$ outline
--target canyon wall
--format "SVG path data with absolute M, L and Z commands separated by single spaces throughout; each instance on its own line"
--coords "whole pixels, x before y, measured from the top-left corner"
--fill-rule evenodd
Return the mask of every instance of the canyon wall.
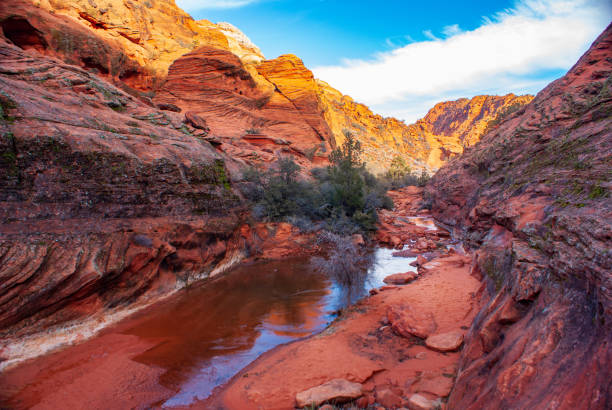
M 442 167 L 427 187 L 426 196 L 435 217 L 448 225 L 476 251 L 472 273 L 483 278 L 485 284 L 480 293 L 481 309 L 468 334 L 456 383 L 449 400 L 449 408 L 471 409 L 484 408 L 517 408 L 608 409 L 612 404 L 609 376 L 612 359 L 612 255 L 609 247 L 612 240 L 611 166 L 612 162 L 612 26 L 609 26 L 588 51 L 567 74 L 541 91 L 532 102 L 515 112 L 483 136 L 478 143 Z
M 511 94 L 504 96 L 479 96 L 472 98 L 440 103 L 430 110 L 425 117 L 414 124 L 407 125 L 402 121 L 392 118 L 386 118 L 373 113 L 367 106 L 358 103 L 348 96 L 342 94 L 323 81 L 318 81 L 320 99 L 326 121 L 330 125 L 336 144 L 341 145 L 344 139 L 343 130 L 350 130 L 358 137 L 364 150 L 364 158 L 373 172 L 380 173 L 386 171 L 395 156 L 402 156 L 415 171 L 423 169 L 435 171 L 451 158 L 462 153 L 464 148 L 477 142 L 486 129 L 488 124 L 511 107 L 516 109 L 530 102 L 533 97 L 528 95 L 518 96 Z
M 530 96 L 483 96 L 438 104 L 421 120 L 411 125 L 375 114 L 365 105 L 357 103 L 322 81 L 316 80 L 300 59 L 291 54 L 266 61 L 260 50 L 238 29 L 227 23 L 214 24 L 206 20 L 195 21 L 171 0 L 150 0 L 144 3 L 125 0 L 7 0 L 0 5 L 0 26 L 6 39 L 21 48 L 56 57 L 106 79 L 150 105 L 153 99 L 165 109 L 173 107 L 190 111 L 204 119 L 211 131 L 211 135 L 228 154 L 260 164 L 272 161 L 279 152 L 295 156 L 303 167 L 324 165 L 331 148 L 342 145 L 345 129 L 353 132 L 363 145 L 365 162 L 373 173 L 384 173 L 395 156 L 402 156 L 415 171 L 433 172 L 445 162 L 479 139 L 489 122 L 507 107 L 528 103 Z M 202 73 L 193 73 L 194 63 L 208 63 L 209 77 L 204 83 L 198 83 Z M 231 85 L 226 80 L 234 73 L 241 70 L 242 80 Z M 284 141 L 292 143 L 291 147 L 282 146 Z
M 53 57 L 23 49 L 0 39 L 0 242 L 0 359 L 10 361 L 22 357 L 29 336 L 59 326 L 79 326 L 95 316 L 103 324 L 113 312 L 149 303 L 197 280 L 213 275 L 249 257 L 281 257 L 309 246 L 295 228 L 281 224 L 249 224 L 245 206 L 234 189 L 234 182 L 243 164 L 216 149 L 194 116 L 160 110 L 125 92 L 86 70 Z M 76 337 L 88 332 L 77 330 L 70 335 Z
M 192 17 L 176 6 L 174 0 L 154 0 L 140 1 L 116 0 L 9 0 L 0 5 L 0 17 L 4 30 L 15 44 L 38 36 L 36 47 L 39 51 L 60 55 L 72 63 L 96 70 L 101 74 L 117 78 L 134 88 L 149 90 L 156 88 L 165 77 L 169 67 L 177 58 L 201 45 L 208 45 L 234 53 L 246 63 L 263 61 L 262 53 L 245 35 L 229 23 L 214 24 L 206 20 L 195 21 Z
M 247 257 L 284 256 L 310 244 L 290 227 L 273 224 L 253 224 L 236 187 L 243 168 L 252 165 L 268 167 L 281 155 L 291 155 L 305 170 L 326 164 L 329 151 L 343 142 L 343 129 L 350 129 L 361 139 L 370 168 L 381 173 L 395 155 L 405 155 L 415 170 L 433 170 L 479 137 L 469 133 L 469 124 L 486 124 L 518 97 L 484 97 L 485 102 L 456 103 L 448 116 L 438 108 L 430 120 L 407 127 L 399 120 L 382 118 L 314 77 L 299 58 L 288 54 L 269 61 L 241 32 L 227 23 L 196 22 L 175 6 L 174 1 L 64 0 L 7 0 L 0 3 L 0 305 L 0 336 L 6 345 L 45 329 L 83 321 L 91 315 L 145 303 L 228 267 Z M 0 350 L 0 359 L 11 357 L 7 350 Z

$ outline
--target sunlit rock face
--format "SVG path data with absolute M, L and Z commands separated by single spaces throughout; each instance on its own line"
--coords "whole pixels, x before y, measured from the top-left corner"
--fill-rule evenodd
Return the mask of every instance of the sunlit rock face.
M 611 401 L 608 376 L 611 361 L 612 261 L 610 246 L 612 239 L 612 204 L 610 200 L 612 149 L 612 65 L 610 59 L 612 44 L 612 28 L 608 27 L 587 52 L 565 76 L 549 85 L 528 104 L 482 136 L 480 142 L 467 149 L 464 154 L 442 167 L 427 188 L 425 194 L 436 218 L 450 226 L 476 250 L 473 271 L 488 283 L 481 296 L 481 309 L 467 337 L 458 379 L 449 401 L 450 408 L 608 408 Z
M 0 16 L 17 16 L 24 21 L 22 25 L 41 39 L 36 47 L 48 54 L 60 55 L 72 63 L 97 70 L 100 74 L 121 80 L 132 87 L 143 90 L 155 89 L 166 75 L 169 67 L 176 59 L 201 45 L 207 45 L 232 52 L 247 63 L 256 63 L 263 60 L 261 52 L 245 35 L 232 25 L 226 23 L 214 24 L 206 20 L 196 21 L 177 6 L 173 0 L 126 1 L 120 0 L 43 0 L 37 1 L 7 0 L 0 7 Z
M 53 56 L 109 79 L 133 93 L 137 90 L 148 92 L 139 96 L 145 100 L 155 95 L 151 91 L 170 90 L 177 86 L 177 72 L 184 69 L 185 61 L 182 57 L 204 47 L 217 50 L 217 54 L 248 73 L 254 85 L 244 83 L 233 86 L 235 94 L 255 98 L 245 109 L 244 101 L 227 100 L 227 95 L 207 101 L 194 90 L 194 95 L 187 96 L 189 84 L 178 84 L 183 102 L 179 106 L 191 109 L 210 121 L 215 137 L 236 136 L 248 129 L 261 131 L 264 138 L 257 139 L 257 145 L 277 145 L 265 137 L 295 142 L 294 151 L 285 148 L 284 152 L 303 158 L 302 165 L 323 165 L 331 147 L 342 145 L 345 129 L 353 132 L 361 142 L 367 167 L 375 173 L 384 173 L 395 156 L 402 155 L 414 170 L 434 171 L 449 159 L 462 152 L 463 147 L 475 143 L 485 129 L 488 122 L 496 117 L 497 113 L 510 105 L 527 103 L 530 98 L 510 95 L 502 97 L 484 96 L 438 104 L 423 120 L 408 126 L 401 121 L 374 114 L 367 106 L 357 103 L 322 81 L 316 80 L 298 57 L 286 55 L 267 61 L 257 46 L 237 28 L 228 23 L 215 24 L 207 20 L 195 21 L 171 0 L 152 0 L 145 2 L 127 2 L 120 0 L 44 0 L 32 2 L 25 0 L 9 0 L 0 5 L 0 18 L 5 19 L 2 26 L 6 37 L 20 47 Z M 204 85 L 210 90 L 226 88 L 224 77 L 210 78 Z M 248 148 L 239 144 L 232 154 L 249 156 Z M 158 101 L 170 101 L 168 93 L 157 93 Z M 263 162 L 270 162 L 270 152 L 262 151 Z M 266 147 L 273 154 L 279 150 Z M 167 78 L 172 65 L 172 78 Z
M 326 165 L 329 152 L 343 142 L 344 128 L 356 133 L 364 148 L 364 158 L 372 171 L 383 172 L 395 155 L 405 155 L 414 168 L 434 170 L 477 138 L 468 124 L 482 124 L 517 97 L 486 97 L 484 102 L 446 106 L 414 126 L 373 114 L 369 109 L 314 78 L 299 58 L 288 54 L 268 61 L 241 31 L 228 24 L 193 20 L 171 1 L 65 0 L 7 0 L 0 2 L 0 82 L 2 113 L 0 124 L 0 291 L 0 331 L 4 341 L 112 309 L 126 307 L 170 292 L 194 278 L 202 278 L 254 255 L 281 257 L 296 252 L 298 234 L 285 225 L 250 231 L 242 226 L 246 208 L 235 187 L 245 166 L 268 167 L 281 156 L 291 155 L 305 170 Z
M 243 226 L 246 208 L 234 186 L 245 163 L 218 150 L 208 139 L 208 131 L 197 116 L 173 110 L 163 110 L 126 92 L 89 71 L 0 38 L 0 198 L 0 357 L 13 357 L 4 347 L 12 341 L 19 344 L 20 338 L 57 326 L 85 322 L 88 318 L 147 303 L 199 279 L 218 273 L 249 257 L 280 258 L 311 247 L 299 239 L 299 232 L 286 224 L 254 227 Z
M 394 157 L 398 155 L 404 157 L 414 170 L 422 170 L 435 171 L 451 158 L 462 153 L 464 148 L 477 142 L 486 129 L 489 122 L 494 120 L 500 113 L 512 106 L 519 107 L 531 101 L 532 96 L 517 96 L 510 94 L 503 96 L 479 96 L 472 98 L 440 103 L 430 110 L 425 117 L 414 124 L 407 125 L 402 121 L 392 118 L 386 118 L 374 113 L 366 106 L 356 102 L 350 97 L 342 94 L 323 81 L 318 80 L 319 89 L 318 93 L 325 119 L 331 128 L 336 145 L 341 145 L 344 140 L 343 130 L 349 130 L 357 136 L 364 149 L 364 158 L 372 172 L 379 173 L 386 171 Z

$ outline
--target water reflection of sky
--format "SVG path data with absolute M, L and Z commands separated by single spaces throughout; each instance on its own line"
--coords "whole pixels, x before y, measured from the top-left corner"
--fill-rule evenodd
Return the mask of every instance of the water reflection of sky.
M 392 257 L 393 249 L 375 249 L 373 256 L 373 265 L 368 268 L 368 280 L 364 288 L 357 291 L 347 300 L 344 290 L 321 275 L 314 274 L 307 258 L 263 263 L 238 268 L 227 275 L 204 285 L 179 294 L 171 300 L 142 313 L 125 332 L 158 341 L 156 346 L 133 359 L 140 362 L 164 368 L 166 372 L 160 378 L 160 382 L 178 392 L 164 403 L 164 407 L 184 406 L 207 398 L 215 387 L 223 384 L 263 353 L 277 346 L 322 331 L 334 318 L 334 312 L 363 296 L 372 288 L 382 286 L 384 277 L 390 274 L 415 270 L 409 264 L 415 259 Z

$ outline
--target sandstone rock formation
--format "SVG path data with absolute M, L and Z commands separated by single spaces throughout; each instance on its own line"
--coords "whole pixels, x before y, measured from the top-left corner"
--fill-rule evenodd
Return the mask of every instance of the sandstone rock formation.
M 476 96 L 471 99 L 463 98 L 455 101 L 443 102 L 436 104 L 423 119 L 419 120 L 415 125 L 421 125 L 425 131 L 437 136 L 457 138 L 463 147 L 468 147 L 476 144 L 487 129 L 489 121 L 494 120 L 499 113 L 512 109 L 516 110 L 532 101 L 534 97 L 530 95 L 516 96 L 512 93 L 504 96 L 490 96 L 486 95 Z
M 343 143 L 345 129 L 355 133 L 363 145 L 366 164 L 375 173 L 385 172 L 396 155 L 404 156 L 415 171 L 433 171 L 479 138 L 489 121 L 507 106 L 525 104 L 531 97 L 499 97 L 483 96 L 438 105 L 422 120 L 409 126 L 393 118 L 384 118 L 315 78 L 296 56 L 286 55 L 273 60 L 265 60 L 260 50 L 241 32 L 229 23 L 214 24 L 206 20 L 195 21 L 170 0 L 152 0 L 142 3 L 119 0 L 42 0 L 33 2 L 25 0 L 6 0 L 0 6 L 0 25 L 6 38 L 17 46 L 60 58 L 113 81 L 128 92 L 150 103 L 151 92 L 163 87 L 154 100 L 165 110 L 179 108 L 195 112 L 212 123 L 213 141 L 218 141 L 229 154 L 255 163 L 268 162 L 279 152 L 297 156 L 305 166 L 324 164 L 330 149 Z M 194 63 L 208 62 L 199 74 L 193 72 Z M 227 83 L 238 71 L 242 81 Z M 279 147 L 284 140 L 296 143 L 293 147 Z M 199 85 L 203 72 L 208 69 L 208 79 Z M 229 144 L 222 138 L 239 138 Z M 255 135 L 244 138 L 246 129 Z
M 144 2 L 117 0 L 11 0 L 4 2 L 0 9 L 3 15 L 17 15 L 22 28 L 29 26 L 28 31 L 44 39 L 47 47 L 85 67 L 95 68 L 106 74 L 120 77 L 123 81 L 136 88 L 149 89 L 156 85 L 156 81 L 165 77 L 169 67 L 177 58 L 201 45 L 207 45 L 232 52 L 244 61 L 249 63 L 263 61 L 262 53 L 245 35 L 229 23 L 214 24 L 206 20 L 194 21 L 192 17 L 176 6 L 174 0 L 151 0 Z M 127 62 L 132 68 L 122 68 Z M 94 44 L 96 49 L 88 51 Z
M 7 346 L 25 345 L 24 337 L 51 327 L 81 322 L 92 315 L 149 302 L 200 278 L 215 274 L 249 256 L 285 256 L 303 246 L 290 227 L 280 226 L 276 229 L 243 226 L 242 205 L 232 186 L 232 175 L 238 172 L 240 164 L 216 150 L 206 139 L 206 132 L 191 125 L 182 113 L 158 110 L 86 70 L 11 44 L 0 38 L 0 305 L 0 358 L 10 359 L 23 353 Z M 275 248 L 274 254 L 268 253 L 266 243 Z
M 518 108 L 532 100 L 532 96 L 517 96 L 510 94 L 503 96 L 479 96 L 472 98 L 440 103 L 430 110 L 426 116 L 414 124 L 408 125 L 394 118 L 386 118 L 375 114 L 366 106 L 332 88 L 329 84 L 319 80 L 319 96 L 326 120 L 332 131 L 336 145 L 341 145 L 344 139 L 343 130 L 350 130 L 358 137 L 364 149 L 364 157 L 370 169 L 376 173 L 385 172 L 396 155 L 403 156 L 415 171 L 423 169 L 434 171 L 451 158 L 463 152 L 463 148 L 475 144 L 486 129 L 488 123 L 494 120 L 499 113 L 513 106 Z
M 436 330 L 437 326 L 433 315 L 429 312 L 425 312 L 421 309 L 417 309 L 407 305 L 396 305 L 390 307 L 387 312 L 387 317 L 392 328 L 398 335 L 405 337 L 414 336 L 425 339 Z
M 481 310 L 466 337 L 459 376 L 449 400 L 450 408 L 579 408 L 600 409 L 609 408 L 612 401 L 609 378 L 612 361 L 612 275 L 612 256 L 609 249 L 612 238 L 612 204 L 610 200 L 612 151 L 612 63 L 612 26 L 609 26 L 568 73 L 545 88 L 533 100 L 482 137 L 480 142 L 441 169 L 426 190 L 433 214 L 478 250 L 474 262 L 473 273 L 484 277 L 488 286 L 481 292 Z
M 184 111 L 195 113 L 206 121 L 212 135 L 219 141 L 218 149 L 245 164 L 265 164 L 276 160 L 279 155 L 292 155 L 300 165 L 309 167 L 326 163 L 326 157 L 330 150 L 331 134 L 321 114 L 315 90 L 316 85 L 311 72 L 305 68 L 302 61 L 293 56 L 282 56 L 274 60 L 267 60 L 256 66 L 248 66 L 230 52 L 210 47 L 201 47 L 179 59 L 172 65 L 166 82 L 155 98 L 157 104 L 170 104 L 178 106 Z
M 292 155 L 305 169 L 326 164 L 328 152 L 343 142 L 343 129 L 354 131 L 363 144 L 371 170 L 381 172 L 396 154 L 406 156 L 414 169 L 434 170 L 478 140 L 492 120 L 508 107 L 524 105 L 531 97 L 477 97 L 436 106 L 424 119 L 411 126 L 378 115 L 315 78 L 296 56 L 286 55 L 269 61 L 241 32 L 227 23 L 195 22 L 170 0 L 129 1 L 111 0 L 7 0 L 0 2 L 0 300 L 0 360 L 18 358 L 27 338 L 39 331 L 146 304 L 196 280 L 216 274 L 248 257 L 283 257 L 309 245 L 309 239 L 287 224 L 244 224 L 245 207 L 233 187 L 245 165 L 267 166 L 280 155 Z M 559 376 L 551 375 L 533 382 L 528 378 L 549 351 L 561 356 L 578 336 L 556 337 L 585 330 L 586 336 L 580 358 L 602 357 L 609 362 L 604 336 L 610 327 L 605 318 L 610 312 L 609 255 L 603 250 L 609 238 L 609 189 L 610 98 L 609 40 L 603 39 L 565 78 L 550 87 L 487 134 L 486 141 L 443 170 L 428 191 L 437 217 L 467 235 L 466 239 L 480 248 L 476 266 L 501 289 L 498 298 L 492 288 L 482 298 L 487 308 L 466 340 L 463 375 L 451 402 L 461 405 L 488 399 L 485 383 L 475 370 L 489 364 L 501 382 L 503 396 L 516 400 L 513 391 L 527 391 Z M 449 236 L 443 229 L 430 230 L 397 218 L 416 214 L 414 201 L 397 201 L 398 213 L 381 212 L 380 241 L 401 248 L 415 233 L 427 238 L 414 251 L 435 250 L 438 239 Z M 568 355 L 552 363 L 550 370 L 566 364 L 579 379 L 577 385 L 602 385 L 595 360 L 575 360 Z M 418 318 L 416 325 L 405 321 L 405 312 L 394 311 L 390 317 L 398 334 L 426 336 L 436 330 L 429 317 Z M 537 342 L 524 351 L 519 336 L 523 328 Z M 599 399 L 571 391 L 561 398 L 590 400 L 597 408 Z M 522 360 L 519 368 L 497 358 L 500 352 Z M 483 384 L 482 397 L 464 387 L 471 382 Z M 522 317 L 529 317 L 542 325 L 538 334 Z M 363 375 L 362 382 L 379 369 L 371 362 Z M 421 190 L 405 189 L 414 200 Z M 562 161 L 556 153 L 568 152 Z
M 425 342 L 426 346 L 434 350 L 443 352 L 450 351 L 454 351 L 458 349 L 463 342 L 463 334 L 459 332 L 451 332 L 445 333 L 431 335 L 427 338 Z
M 403 285 L 411 282 L 417 278 L 417 274 L 414 272 L 408 272 L 404 273 L 399 273 L 390 275 L 384 278 L 383 281 L 384 283 L 394 285 Z

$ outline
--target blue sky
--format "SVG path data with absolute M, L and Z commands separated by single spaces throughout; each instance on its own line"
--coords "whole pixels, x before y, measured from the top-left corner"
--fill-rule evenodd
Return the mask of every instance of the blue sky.
M 436 102 L 481 94 L 535 93 L 551 81 L 564 74 L 612 19 L 612 7 L 607 0 L 562 0 L 438 1 L 434 3 L 405 1 L 281 0 L 176 0 L 177 4 L 197 19 L 205 18 L 214 22 L 227 21 L 242 30 L 262 51 L 268 59 L 288 52 L 299 56 L 316 75 L 341 91 L 368 105 L 376 112 L 411 122 L 423 116 Z

